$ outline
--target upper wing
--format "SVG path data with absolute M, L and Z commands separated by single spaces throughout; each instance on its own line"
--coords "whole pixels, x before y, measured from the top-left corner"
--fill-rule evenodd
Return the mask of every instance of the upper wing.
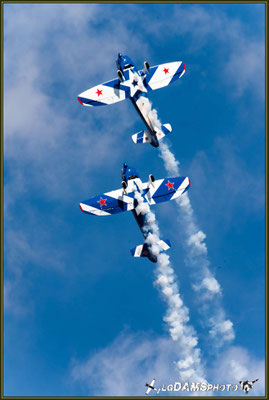
M 126 195 L 124 194 L 122 188 L 114 191 L 108 192 L 98 196 L 93 197 L 79 204 L 82 211 L 91 214 L 99 216 L 103 216 L 120 213 L 120 212 L 127 211 L 134 209 L 134 194 L 131 192 Z
M 150 205 L 166 201 L 172 200 L 178 197 L 184 193 L 190 186 L 190 181 L 188 177 L 176 177 L 172 178 L 168 178 L 157 180 L 149 187 L 146 195 L 148 199 Z M 144 183 L 144 188 L 145 190 L 149 183 Z
M 164 64 L 161 64 L 157 66 L 150 67 L 149 72 L 145 74 L 144 83 L 148 91 L 158 89 L 167 86 L 180 78 L 184 74 L 186 69 L 185 64 L 181 61 L 175 61 L 177 62 L 172 62 Z M 143 72 L 141 69 L 140 74 Z
M 85 91 L 78 95 L 78 99 L 81 104 L 87 106 L 98 106 L 110 104 L 118 102 L 130 97 L 130 88 L 125 86 L 121 85 L 120 80 L 116 78 L 116 79 L 103 83 Z

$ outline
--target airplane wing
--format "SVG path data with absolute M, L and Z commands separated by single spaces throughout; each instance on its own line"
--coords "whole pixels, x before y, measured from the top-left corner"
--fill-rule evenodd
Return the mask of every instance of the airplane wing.
M 150 205 L 175 199 L 181 195 L 187 190 L 189 189 L 190 185 L 190 181 L 188 177 L 176 177 L 172 178 L 167 178 L 154 181 L 149 187 L 148 183 L 143 183 L 143 189 L 149 188 L 146 196 Z
M 175 61 L 177 62 L 172 62 L 155 66 L 149 68 L 149 72 L 145 74 L 144 84 L 148 91 L 155 90 L 169 85 L 180 78 L 184 75 L 186 69 L 185 64 L 181 61 Z M 140 74 L 144 73 L 141 69 Z
M 154 388 L 155 380 L 156 379 L 153 379 L 150 384 L 146 384 L 147 387 L 148 385 L 148 389 L 146 391 L 147 396 L 149 394 L 151 390 L 156 389 Z
M 78 95 L 78 99 L 81 104 L 85 106 L 98 106 L 116 103 L 130 97 L 130 88 L 121 84 L 120 80 L 117 78 L 115 79 L 96 86 L 85 91 Z
M 93 197 L 87 200 L 80 203 L 80 208 L 83 212 L 99 216 L 105 216 L 115 214 L 122 212 L 127 211 L 134 209 L 134 194 L 135 193 L 131 192 L 127 195 L 123 193 L 123 189 L 120 189 L 104 193 L 101 195 Z
M 145 393 L 147 394 L 145 395 L 148 395 L 152 389 L 149 387 L 148 388 Z

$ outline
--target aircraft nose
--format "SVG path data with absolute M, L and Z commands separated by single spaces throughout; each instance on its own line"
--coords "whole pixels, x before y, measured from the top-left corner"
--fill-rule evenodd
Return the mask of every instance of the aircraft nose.
M 118 58 L 121 58 L 122 56 L 122 54 L 120 53 L 118 53 Z

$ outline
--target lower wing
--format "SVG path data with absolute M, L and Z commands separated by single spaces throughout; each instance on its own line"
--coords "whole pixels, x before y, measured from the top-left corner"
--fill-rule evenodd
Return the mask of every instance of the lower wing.
M 87 106 L 99 106 L 111 104 L 124 100 L 130 97 L 130 88 L 125 86 L 121 85 L 120 80 L 116 78 L 116 79 L 103 83 L 85 91 L 78 95 L 78 100 L 82 105 Z
M 149 204 L 152 205 L 158 203 L 167 201 L 172 200 L 180 196 L 189 189 L 190 185 L 190 179 L 187 177 L 175 177 L 173 178 L 167 178 L 154 181 L 148 188 L 147 197 Z M 148 185 L 148 183 L 143 184 Z M 146 190 L 146 186 L 144 187 Z
M 124 194 L 123 189 L 119 189 L 114 191 L 108 192 L 98 196 L 93 197 L 87 200 L 80 203 L 80 208 L 83 212 L 94 215 L 99 216 L 106 216 L 134 209 L 134 197 L 133 193 L 129 193 L 128 195 Z
M 145 74 L 144 83 L 148 91 L 158 89 L 169 85 L 175 81 L 182 77 L 186 69 L 185 64 L 181 61 L 175 61 L 177 62 L 172 62 L 155 66 L 149 68 L 149 72 Z M 142 71 L 139 72 L 142 73 Z

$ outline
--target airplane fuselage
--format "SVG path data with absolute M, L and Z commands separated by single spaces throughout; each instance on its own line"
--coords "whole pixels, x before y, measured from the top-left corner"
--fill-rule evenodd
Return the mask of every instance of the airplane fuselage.
M 122 169 L 122 177 L 124 181 L 128 183 L 128 186 L 132 186 L 133 190 L 141 195 L 139 202 L 135 196 L 135 207 L 132 212 L 136 221 L 145 240 L 146 240 L 149 233 L 151 232 L 146 221 L 146 214 L 150 211 L 150 207 L 146 199 L 145 194 L 145 190 L 142 189 L 142 182 L 139 176 L 134 168 L 126 166 L 126 170 Z M 153 262 L 157 262 L 157 258 L 150 250 L 148 247 L 148 258 Z
M 123 81 L 122 82 L 123 86 L 126 81 L 127 86 L 130 87 L 131 96 L 130 99 L 136 110 L 146 126 L 150 144 L 155 147 L 159 147 L 159 141 L 158 141 L 154 127 L 154 122 L 149 114 L 151 107 L 147 94 L 148 91 L 144 83 L 144 73 L 140 74 L 131 59 L 127 56 L 122 56 L 120 53 L 116 62 L 118 68 L 121 72 Z

